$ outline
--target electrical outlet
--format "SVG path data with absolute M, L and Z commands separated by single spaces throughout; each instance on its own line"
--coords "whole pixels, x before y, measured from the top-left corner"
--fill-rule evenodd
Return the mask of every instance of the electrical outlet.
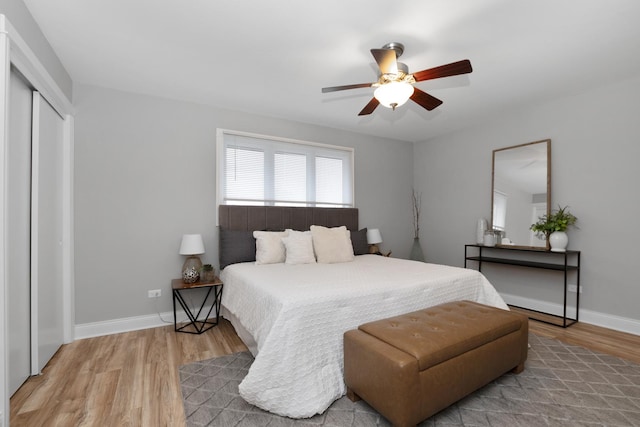
M 161 296 L 161 289 L 157 289 L 153 290 L 148 290 L 148 298 L 156 298 Z
M 574 293 L 576 293 L 578 289 L 577 290 L 577 285 L 573 284 L 569 284 L 568 287 L 568 291 Z M 582 293 L 582 286 L 580 286 L 580 293 Z

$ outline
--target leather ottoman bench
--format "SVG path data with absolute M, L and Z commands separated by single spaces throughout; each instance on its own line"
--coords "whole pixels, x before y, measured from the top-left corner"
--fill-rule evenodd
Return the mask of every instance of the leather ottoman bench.
M 524 315 L 468 301 L 457 301 L 394 317 L 364 324 L 344 334 L 344 372 L 348 398 L 354 401 L 363 399 L 395 426 L 414 426 L 509 371 L 520 373 L 524 368 L 528 347 L 528 319 Z

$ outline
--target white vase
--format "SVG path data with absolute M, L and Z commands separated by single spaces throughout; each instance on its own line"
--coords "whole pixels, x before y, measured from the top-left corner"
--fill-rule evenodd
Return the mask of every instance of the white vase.
M 560 231 L 554 231 L 549 237 L 549 242 L 551 247 L 551 251 L 556 252 L 566 252 L 566 248 L 568 244 L 568 236 L 566 232 Z
M 476 243 L 479 244 L 483 244 L 484 240 L 484 234 L 487 229 L 487 222 L 484 218 L 480 218 L 477 222 L 477 236 Z

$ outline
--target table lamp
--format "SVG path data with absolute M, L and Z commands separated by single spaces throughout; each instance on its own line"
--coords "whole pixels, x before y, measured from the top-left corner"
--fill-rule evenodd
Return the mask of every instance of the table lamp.
M 198 255 L 205 253 L 204 245 L 202 237 L 200 234 L 185 234 L 182 238 L 179 254 L 187 256 L 182 268 L 182 276 L 184 283 L 195 283 L 199 280 L 202 263 Z
M 379 252 L 378 244 L 382 242 L 382 238 L 379 229 L 368 229 L 367 232 L 367 241 L 369 245 L 369 253 L 374 254 Z

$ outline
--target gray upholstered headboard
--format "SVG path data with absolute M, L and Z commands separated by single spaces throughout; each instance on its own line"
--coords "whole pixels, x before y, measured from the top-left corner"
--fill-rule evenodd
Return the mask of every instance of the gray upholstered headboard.
M 220 269 L 233 263 L 255 261 L 256 242 L 252 235 L 254 230 L 280 230 L 291 229 L 304 231 L 309 230 L 311 225 L 318 225 L 328 227 L 346 226 L 351 232 L 355 255 L 366 253 L 367 249 L 366 234 L 366 229 L 358 230 L 358 209 L 354 208 L 281 207 L 271 206 L 243 206 L 219 205 L 220 249 Z
M 311 225 L 319 225 L 329 227 L 333 227 L 345 225 L 348 230 L 358 231 L 358 208 L 335 208 L 301 207 L 253 206 L 243 206 L 219 205 L 219 221 L 220 229 L 225 230 L 247 231 L 262 230 L 283 230 L 287 228 L 297 230 L 308 230 Z

